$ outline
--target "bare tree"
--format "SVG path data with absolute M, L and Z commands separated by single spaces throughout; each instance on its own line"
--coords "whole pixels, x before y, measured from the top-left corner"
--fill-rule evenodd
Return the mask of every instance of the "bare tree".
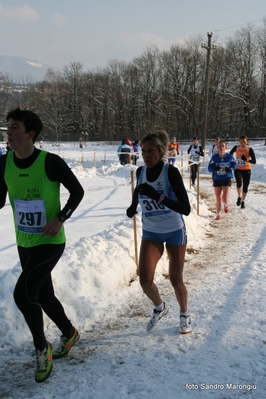
M 2 127 L 6 126 L 6 117 L 7 113 L 13 102 L 12 99 L 12 91 L 11 78 L 7 75 L 9 74 L 4 74 L 0 72 L 0 123 Z
M 66 91 L 66 103 L 65 105 L 70 117 L 71 121 L 68 127 L 67 126 L 68 131 L 72 131 L 74 140 L 78 140 L 81 134 L 82 122 L 82 106 L 81 102 L 82 96 L 82 80 L 83 74 L 82 70 L 83 66 L 80 62 L 72 62 L 69 66 L 65 67 L 63 71 L 65 89 Z
M 161 110 L 157 105 L 157 101 L 160 95 L 159 92 L 159 78 L 160 72 L 159 57 L 159 49 L 155 46 L 151 46 L 146 49 L 143 53 L 141 57 L 134 59 L 134 64 L 137 68 L 139 72 L 140 85 L 141 91 L 139 94 L 143 112 L 142 119 L 142 125 L 144 130 L 148 131 L 158 126 L 158 116 L 161 112 Z
M 69 133 L 68 129 L 71 124 L 71 119 L 66 105 L 67 103 L 67 94 L 63 78 L 62 73 L 49 69 L 46 75 L 46 81 L 43 83 L 38 91 L 40 95 L 39 99 L 41 106 L 40 114 L 44 124 L 43 139 L 52 139 L 58 141 L 64 139 L 69 139 Z
M 225 70 L 227 77 L 226 85 L 223 90 L 223 94 L 229 101 L 233 110 L 235 122 L 234 129 L 235 132 L 249 134 L 252 124 L 252 115 L 254 112 L 254 99 L 256 98 L 257 88 L 257 77 L 258 73 L 257 62 L 258 47 L 255 38 L 253 27 L 249 27 L 237 32 L 234 39 L 229 40 L 227 44 L 227 52 Z
M 257 128 L 262 135 L 266 136 L 266 16 L 263 21 L 263 26 L 261 30 L 257 34 L 258 43 L 259 63 L 260 76 L 259 85 L 258 95 L 257 114 Z

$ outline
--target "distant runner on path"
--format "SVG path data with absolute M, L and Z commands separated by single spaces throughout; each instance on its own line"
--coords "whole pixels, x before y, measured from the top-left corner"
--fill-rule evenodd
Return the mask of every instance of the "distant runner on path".
M 245 199 L 247 195 L 248 189 L 250 183 L 251 173 L 251 164 L 256 164 L 256 159 L 255 154 L 252 148 L 248 144 L 248 138 L 246 135 L 242 135 L 239 139 L 239 145 L 235 146 L 231 149 L 230 154 L 234 154 L 235 152 L 237 166 L 235 172 L 236 185 L 238 196 L 236 204 L 242 208 L 240 209 L 245 209 Z
M 231 181 L 233 177 L 232 170 L 235 170 L 236 166 L 236 162 L 231 154 L 226 153 L 227 146 L 225 141 L 220 141 L 218 144 L 218 153 L 214 154 L 211 159 L 208 166 L 208 171 L 212 173 L 213 180 L 213 184 L 216 200 L 216 221 L 221 219 L 220 211 L 221 213 L 221 203 L 224 202 L 224 212 L 227 213 L 229 212 L 229 207 L 228 203 L 231 190 Z

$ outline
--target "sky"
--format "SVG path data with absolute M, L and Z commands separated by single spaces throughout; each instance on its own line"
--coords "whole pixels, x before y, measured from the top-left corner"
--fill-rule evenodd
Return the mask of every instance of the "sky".
M 106 67 L 110 60 L 116 60 L 128 62 L 141 55 L 147 47 L 155 45 L 161 50 L 167 50 L 174 44 L 183 44 L 187 38 L 201 36 L 203 41 L 207 41 L 207 32 L 214 31 L 213 42 L 222 45 L 228 37 L 232 37 L 237 30 L 251 23 L 257 28 L 261 27 L 263 19 L 266 15 L 265 0 L 205 0 L 201 1 L 195 0 L 96 0 L 47 0 L 43 1 L 29 0 L 0 0 L 0 55 L 6 55 L 24 57 L 37 62 L 45 63 L 55 69 L 61 70 L 72 62 L 82 62 L 85 71 L 93 69 Z
M 197 212 L 197 192 L 190 188 L 186 151 L 189 146 L 182 143 L 180 157 L 176 164 L 182 173 L 191 206 L 191 214 L 184 217 L 187 229 L 188 239 L 184 278 L 188 291 L 188 310 L 191 316 L 193 333 L 183 336 L 178 333 L 179 308 L 168 278 L 168 260 L 165 253 L 158 263 L 155 280 L 163 299 L 169 307 L 169 314 L 162 318 L 155 333 L 149 334 L 145 330 L 153 310 L 152 302 L 142 293 L 136 273 L 135 248 L 139 251 L 141 232 L 141 215 L 139 207 L 136 217 L 137 242 L 135 247 L 133 222 L 124 214 L 131 201 L 131 172 L 135 172 L 137 167 L 132 165 L 120 166 L 115 147 L 85 142 L 83 150 L 79 150 L 78 143 L 53 145 L 44 142 L 43 148 L 62 156 L 83 185 L 85 192 L 84 198 L 69 220 L 65 224 L 67 243 L 64 254 L 52 273 L 56 293 L 63 305 L 68 316 L 80 332 L 81 338 L 66 358 L 55 360 L 52 373 L 46 382 L 37 385 L 34 380 L 35 362 L 32 339 L 22 316 L 13 301 L 13 289 L 21 271 L 15 243 L 11 208 L 8 200 L 1 210 L 0 285 L 0 397 L 12 399 L 126 399 L 209 399 L 263 399 L 265 395 L 266 320 L 265 315 L 266 289 L 265 283 L 266 233 L 265 195 L 266 191 L 266 146 L 261 142 L 251 142 L 258 162 L 252 166 L 251 182 L 244 211 L 236 206 L 237 193 L 233 182 L 229 203 L 229 214 L 223 214 L 220 221 L 215 221 L 215 201 L 211 177 L 207 170 L 208 158 L 201 164 L 199 187 L 199 212 Z M 56 348 L 60 333 L 53 323 L 45 316 L 44 321 L 46 337 Z M 62 206 L 68 200 L 67 192 L 62 188 L 61 197 Z M 229 143 L 228 148 L 232 148 L 235 143 Z

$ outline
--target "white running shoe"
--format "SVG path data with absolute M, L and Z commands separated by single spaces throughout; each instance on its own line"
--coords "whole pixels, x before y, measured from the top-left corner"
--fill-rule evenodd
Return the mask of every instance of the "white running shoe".
M 156 311 L 158 310 L 154 309 L 153 315 L 149 322 L 147 326 L 147 332 L 150 333 L 156 330 L 158 326 L 158 322 L 163 316 L 167 314 L 169 310 L 164 301 L 164 309 L 161 311 Z
M 192 332 L 191 321 L 191 320 L 190 316 L 186 316 L 182 315 L 180 317 L 180 333 L 183 334 L 187 334 Z

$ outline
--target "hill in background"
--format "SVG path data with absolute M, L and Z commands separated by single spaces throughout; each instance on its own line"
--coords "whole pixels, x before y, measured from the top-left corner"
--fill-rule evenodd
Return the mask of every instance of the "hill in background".
M 26 83 L 33 83 L 38 82 L 44 80 L 44 78 L 48 68 L 52 68 L 49 65 L 33 60 L 21 57 L 10 56 L 6 55 L 0 55 L 0 73 L 8 74 L 12 82 L 21 82 L 22 80 Z

